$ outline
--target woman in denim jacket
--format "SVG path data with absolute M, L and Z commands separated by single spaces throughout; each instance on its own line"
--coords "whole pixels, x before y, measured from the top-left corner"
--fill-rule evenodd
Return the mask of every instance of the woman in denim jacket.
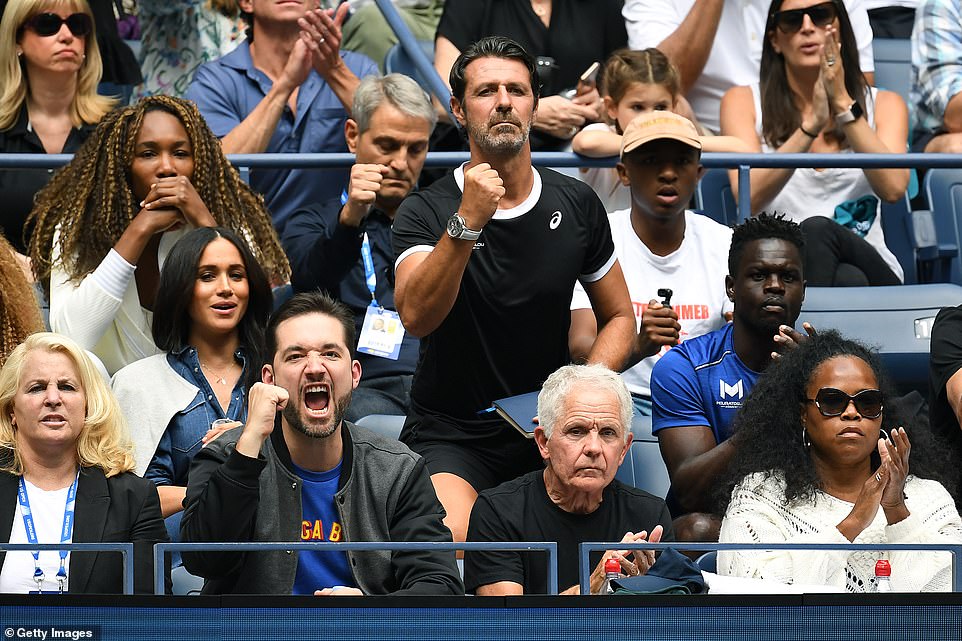
M 152 328 L 154 342 L 166 352 L 130 364 L 115 374 L 112 385 L 128 420 L 136 449 L 137 472 L 157 483 L 164 517 L 181 512 L 191 458 L 202 446 L 223 431 L 238 425 L 246 418 L 246 391 L 259 375 L 258 357 L 272 302 L 270 283 L 245 242 L 230 230 L 214 227 L 194 229 L 178 242 L 171 251 L 161 275 Z

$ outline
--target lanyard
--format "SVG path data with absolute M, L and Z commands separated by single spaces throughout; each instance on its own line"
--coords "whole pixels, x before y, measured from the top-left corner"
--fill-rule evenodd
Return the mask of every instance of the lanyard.
M 67 543 L 71 541 L 74 517 L 74 512 L 79 475 L 79 469 L 77 475 L 68 490 L 61 533 L 61 543 Z M 30 507 L 24 479 L 21 475 L 18 492 L 18 496 L 28 542 L 32 544 L 38 544 L 36 531 Z M 67 580 L 67 574 L 65 566 L 68 551 L 63 549 L 59 551 L 60 565 L 57 575 L 60 593 L 62 594 Z M 42 586 L 45 576 L 39 565 L 39 551 L 31 551 L 35 566 L 34 579 L 38 587 L 38 592 L 42 592 Z
M 371 294 L 373 306 L 380 307 L 376 299 L 375 289 L 376 287 L 376 277 L 374 269 L 371 247 L 368 235 L 365 231 L 363 238 L 361 249 L 362 260 L 365 272 L 365 278 L 368 289 Z M 340 200 L 342 208 L 346 204 L 348 197 L 346 188 L 341 194 Z
M 367 234 L 365 231 L 363 238 L 361 249 L 362 260 L 364 267 L 367 286 L 371 294 L 372 300 L 372 305 L 379 306 L 375 297 L 376 277 L 373 262 L 370 242 Z

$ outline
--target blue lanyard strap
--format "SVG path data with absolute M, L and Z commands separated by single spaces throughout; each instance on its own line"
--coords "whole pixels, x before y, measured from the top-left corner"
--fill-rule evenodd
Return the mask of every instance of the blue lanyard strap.
M 362 260 L 365 271 L 366 283 L 372 298 L 372 305 L 380 307 L 376 299 L 375 289 L 376 287 L 376 277 L 374 269 L 370 240 L 366 232 L 364 232 L 361 249 Z M 341 192 L 340 201 L 342 207 L 348 202 L 348 194 L 346 188 Z
M 72 537 L 77 488 L 79 477 L 79 469 L 73 482 L 68 490 L 61 533 L 61 543 L 69 543 Z M 38 540 L 35 526 L 31 511 L 24 478 L 21 476 L 19 481 L 18 496 L 28 543 L 37 544 Z M 60 566 L 56 576 L 62 593 L 67 580 L 66 559 L 69 554 L 67 550 L 59 550 Z M 35 563 L 34 580 L 38 586 L 38 591 L 42 592 L 42 586 L 45 576 L 39 565 L 39 551 L 31 551 Z
M 367 286 L 371 294 L 373 306 L 379 306 L 377 302 L 375 293 L 376 283 L 376 277 L 373 263 L 371 247 L 368 235 L 365 231 L 363 238 L 361 249 L 362 260 L 364 266 Z

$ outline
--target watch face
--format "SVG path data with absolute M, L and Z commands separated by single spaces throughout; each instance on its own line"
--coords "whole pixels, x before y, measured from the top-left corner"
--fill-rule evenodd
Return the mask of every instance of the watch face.
M 458 237 L 463 231 L 465 227 L 463 221 L 459 215 L 456 214 L 450 217 L 447 224 L 447 233 L 453 237 Z
M 857 119 L 863 116 L 864 112 L 861 106 L 857 101 L 852 106 L 850 110 L 851 113 L 854 118 Z

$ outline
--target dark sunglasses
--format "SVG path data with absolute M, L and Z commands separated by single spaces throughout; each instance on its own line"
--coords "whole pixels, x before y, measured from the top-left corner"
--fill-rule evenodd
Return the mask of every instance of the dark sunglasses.
M 83 13 L 73 13 L 65 18 L 53 13 L 46 12 L 37 14 L 26 21 L 23 26 L 30 29 L 42 37 L 52 36 L 58 33 L 64 23 L 75 37 L 84 37 L 92 31 L 93 25 L 91 17 Z
M 869 389 L 863 390 L 852 396 L 838 389 L 825 387 L 819 390 L 814 399 L 806 399 L 807 402 L 814 403 L 822 416 L 833 417 L 841 415 L 847 408 L 850 402 L 854 402 L 856 410 L 863 418 L 872 419 L 878 418 L 882 412 L 882 393 L 876 389 Z
M 774 21 L 779 30 L 786 34 L 792 34 L 798 32 L 802 27 L 805 15 L 808 15 L 814 25 L 818 27 L 825 27 L 835 20 L 837 16 L 837 9 L 834 2 L 824 2 L 810 7 L 776 12 L 774 16 Z

